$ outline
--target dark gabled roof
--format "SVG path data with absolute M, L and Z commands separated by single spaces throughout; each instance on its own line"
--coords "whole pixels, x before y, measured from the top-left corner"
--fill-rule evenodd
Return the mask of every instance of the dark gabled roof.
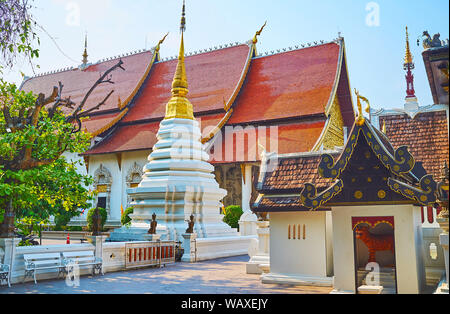
M 337 160 L 328 154 L 323 155 L 320 162 L 318 171 L 322 177 L 334 180 L 334 184 L 319 195 L 314 185 L 307 185 L 301 194 L 302 205 L 316 211 L 321 206 L 345 204 L 370 204 L 403 203 L 407 202 L 426 206 L 434 204 L 436 200 L 436 184 L 431 175 L 423 175 L 419 178 L 414 158 L 406 146 L 401 146 L 394 150 L 385 136 L 375 128 L 365 119 L 360 123 L 356 122 L 352 129 L 347 143 L 342 153 Z M 362 183 L 357 182 L 362 177 L 367 180 Z

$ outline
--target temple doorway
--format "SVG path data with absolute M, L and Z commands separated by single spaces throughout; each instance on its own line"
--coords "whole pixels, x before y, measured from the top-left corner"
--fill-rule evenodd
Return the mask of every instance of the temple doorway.
M 355 287 L 358 294 L 361 286 L 378 287 L 383 287 L 382 294 L 397 294 L 397 278 L 395 254 L 395 246 L 394 217 L 352 217 L 352 223 L 354 242 L 355 272 Z

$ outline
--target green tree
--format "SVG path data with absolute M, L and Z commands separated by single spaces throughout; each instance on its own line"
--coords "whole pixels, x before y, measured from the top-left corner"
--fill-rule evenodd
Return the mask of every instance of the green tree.
M 0 0 L 0 65 L 2 64 L 7 67 L 12 67 L 18 56 L 23 55 L 29 58 L 30 60 L 39 56 L 39 51 L 35 46 L 39 44 L 39 39 L 35 31 L 37 24 L 31 13 L 32 7 L 30 4 L 33 0 Z
M 224 215 L 223 221 L 229 225 L 233 228 L 239 228 L 239 223 L 238 223 L 240 218 L 243 213 L 243 211 L 241 207 L 237 205 L 232 205 L 227 207 L 226 207 L 224 211 Z
M 128 226 L 130 224 L 132 219 L 131 218 L 129 215 L 133 213 L 134 209 L 133 207 L 130 207 L 126 209 L 121 216 L 121 222 L 123 226 Z
M 86 188 L 91 182 L 90 177 L 79 175 L 76 171 L 76 163 L 68 161 L 61 155 L 66 152 L 75 153 L 84 153 L 90 146 L 90 134 L 81 131 L 81 122 L 92 112 L 98 109 L 104 104 L 114 91 L 109 92 L 101 102 L 85 111 L 84 107 L 89 97 L 96 87 L 103 83 L 111 83 L 110 73 L 119 68 L 123 69 L 121 60 L 105 72 L 94 84 L 79 104 L 75 104 L 68 98 L 63 99 L 61 95 L 64 85 L 59 81 L 59 87 L 54 87 L 51 94 L 48 98 L 42 93 L 37 96 L 30 92 L 26 93 L 18 89 L 15 84 L 11 84 L 0 79 L 0 195 L 4 211 L 3 215 L 4 219 L 0 227 L 0 237 L 14 237 L 14 221 L 16 213 L 19 217 L 38 215 L 45 217 L 56 214 L 62 210 L 76 214 L 77 208 L 86 208 L 88 202 L 91 198 Z

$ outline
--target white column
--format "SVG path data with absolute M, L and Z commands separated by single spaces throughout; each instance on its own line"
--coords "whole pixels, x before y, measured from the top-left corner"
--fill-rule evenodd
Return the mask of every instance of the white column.
M 250 259 L 246 266 L 246 270 L 247 274 L 261 274 L 264 272 L 270 272 L 270 250 L 269 246 L 270 242 L 270 234 L 269 221 L 258 221 L 257 224 L 258 228 L 257 229 L 258 239 L 254 241 L 255 248 L 251 248 L 255 251 L 253 252 L 249 251 Z
M 449 293 L 449 287 L 448 289 L 449 281 L 449 226 L 448 213 L 447 211 L 447 215 L 442 215 L 443 213 L 442 211 L 440 217 L 436 218 L 443 232 L 440 236 L 440 243 L 444 251 L 445 264 L 446 280 L 439 288 L 440 293 Z
M 243 213 L 239 221 L 239 228 L 240 234 L 244 236 L 249 235 L 256 235 L 256 228 L 257 216 L 251 211 L 250 206 L 250 202 L 252 191 L 252 165 L 241 165 L 242 189 L 242 207 Z
M 194 233 L 190 234 L 185 233 L 181 235 L 183 238 L 182 247 L 184 251 L 183 255 L 181 259 L 182 262 L 187 262 L 191 263 L 196 262 L 196 247 L 195 249 L 196 243 L 196 234 Z

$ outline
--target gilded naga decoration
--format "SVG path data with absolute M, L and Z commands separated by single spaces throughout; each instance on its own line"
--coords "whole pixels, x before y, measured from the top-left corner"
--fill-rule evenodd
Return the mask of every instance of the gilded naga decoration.
M 258 41 L 257 37 L 260 36 L 263 30 L 267 24 L 267 20 L 262 27 L 261 27 L 259 31 L 257 31 L 253 39 L 253 44 L 256 44 Z
M 364 123 L 365 119 L 363 115 L 361 100 L 365 102 L 367 105 L 366 109 L 364 110 L 368 113 L 370 113 L 370 104 L 368 99 L 360 95 L 358 91 L 355 88 L 355 93 L 357 97 L 357 104 L 358 112 L 357 121 L 357 125 L 362 126 Z

